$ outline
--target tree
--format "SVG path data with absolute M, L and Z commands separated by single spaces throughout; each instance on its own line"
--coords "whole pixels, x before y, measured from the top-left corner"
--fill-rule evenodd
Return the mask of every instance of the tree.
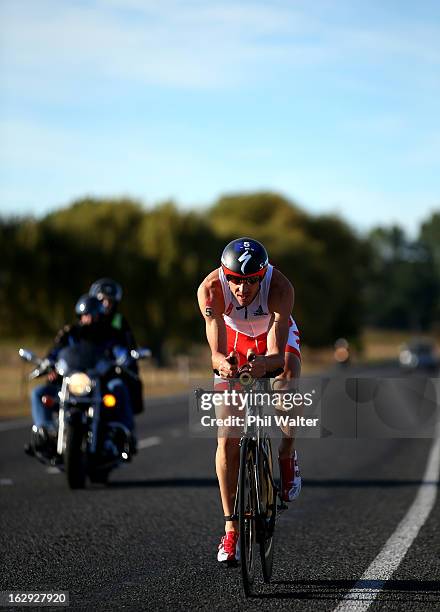
M 432 254 L 425 244 L 417 240 L 410 241 L 401 227 L 394 226 L 390 228 L 377 228 L 371 232 L 369 237 L 372 255 L 371 268 L 371 276 L 367 296 L 368 323 L 382 327 L 399 329 L 426 330 L 431 326 L 436 302 L 438 298 L 438 282 Z

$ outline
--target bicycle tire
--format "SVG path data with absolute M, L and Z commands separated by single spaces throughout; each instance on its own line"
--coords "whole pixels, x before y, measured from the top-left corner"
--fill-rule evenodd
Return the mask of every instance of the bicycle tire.
M 256 487 L 254 469 L 254 448 L 255 444 L 247 438 L 244 438 L 241 445 L 240 454 L 239 489 L 239 536 L 242 582 L 244 594 L 247 597 L 251 594 L 254 581 L 255 572 L 256 540 Z
M 276 514 L 276 491 L 273 482 L 273 469 L 271 443 L 269 438 L 266 437 L 261 443 L 263 450 L 260 454 L 259 471 L 258 483 L 259 487 L 260 511 L 259 516 L 259 544 L 263 578 L 265 583 L 269 583 L 271 579 L 273 567 L 274 545 L 274 533 Z

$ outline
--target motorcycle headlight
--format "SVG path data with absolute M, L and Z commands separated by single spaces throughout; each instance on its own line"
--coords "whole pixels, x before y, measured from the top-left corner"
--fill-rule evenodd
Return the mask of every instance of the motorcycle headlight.
M 88 375 L 82 372 L 78 372 L 73 374 L 69 377 L 68 386 L 69 392 L 75 395 L 85 395 L 91 392 L 92 388 L 92 381 Z

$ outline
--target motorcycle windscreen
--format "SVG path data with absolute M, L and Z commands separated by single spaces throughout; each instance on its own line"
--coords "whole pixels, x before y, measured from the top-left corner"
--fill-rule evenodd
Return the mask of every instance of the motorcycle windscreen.
M 104 353 L 103 349 L 87 341 L 82 340 L 74 345 L 63 348 L 59 353 L 57 361 L 57 370 L 59 362 L 62 362 L 63 375 L 67 375 L 72 372 L 79 371 L 86 371 L 94 368 L 100 359 L 104 358 Z

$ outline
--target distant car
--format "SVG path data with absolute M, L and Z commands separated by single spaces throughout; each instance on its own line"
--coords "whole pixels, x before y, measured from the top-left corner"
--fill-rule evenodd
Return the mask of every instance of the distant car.
M 440 363 L 440 355 L 435 343 L 429 339 L 421 339 L 408 342 L 400 347 L 399 358 L 399 362 L 402 368 L 406 371 L 423 370 L 430 371 L 434 371 L 438 370 Z

